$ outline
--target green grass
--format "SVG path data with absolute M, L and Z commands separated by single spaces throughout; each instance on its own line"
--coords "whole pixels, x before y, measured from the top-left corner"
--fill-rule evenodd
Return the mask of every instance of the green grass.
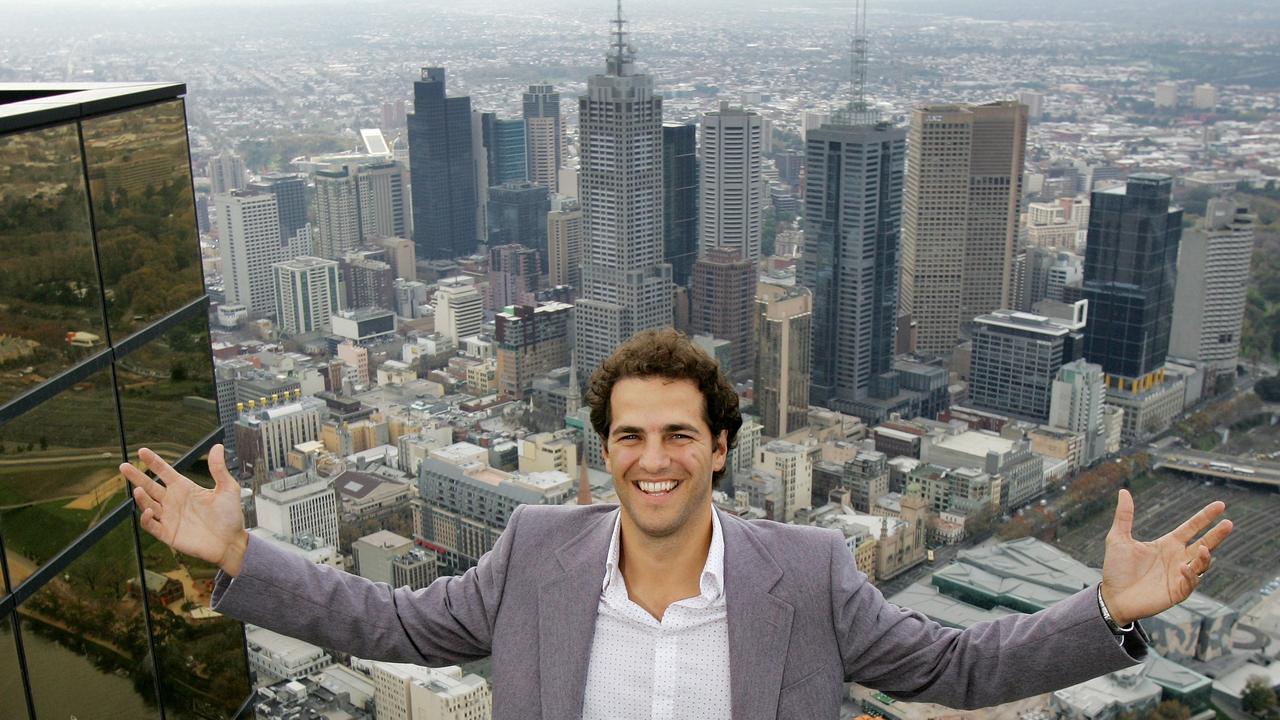
M 89 457 L 82 460 L 69 461 L 65 464 L 24 466 L 20 465 L 0 465 L 0 506 L 8 506 L 87 492 L 97 483 L 86 482 L 87 478 L 96 473 L 106 476 L 108 472 L 113 474 L 120 459 L 117 451 L 109 457 Z M 62 500 L 57 504 L 65 504 L 69 500 Z

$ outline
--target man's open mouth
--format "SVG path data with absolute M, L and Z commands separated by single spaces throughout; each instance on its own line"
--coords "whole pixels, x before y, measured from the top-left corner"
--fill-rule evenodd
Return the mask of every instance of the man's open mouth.
M 678 483 L 674 480 L 668 480 L 664 481 L 634 481 L 634 484 L 643 492 L 649 495 L 663 495 L 669 493 L 677 487 Z

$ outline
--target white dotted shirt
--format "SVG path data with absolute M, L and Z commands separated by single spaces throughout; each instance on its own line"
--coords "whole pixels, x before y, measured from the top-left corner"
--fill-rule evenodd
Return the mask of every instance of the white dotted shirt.
M 629 598 L 619 564 L 620 516 L 616 516 L 598 609 L 584 696 L 582 720 L 729 720 L 731 713 L 728 632 L 723 576 L 724 547 L 720 523 L 713 509 L 711 543 L 700 580 L 700 595 L 669 604 L 660 622 Z

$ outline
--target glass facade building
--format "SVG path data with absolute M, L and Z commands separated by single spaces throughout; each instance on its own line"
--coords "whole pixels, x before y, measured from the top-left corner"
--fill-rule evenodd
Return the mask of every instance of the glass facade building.
M 242 624 L 207 612 L 209 586 L 216 568 L 177 554 L 139 530 L 132 498 L 117 465 L 149 446 L 194 479 L 211 485 L 205 465 L 206 450 L 221 439 L 208 328 L 209 301 L 202 278 L 183 96 L 184 84 L 0 85 L 0 423 L 0 718 L 230 718 L 243 713 L 251 691 Z
M 672 265 L 674 284 L 688 288 L 693 265 L 698 256 L 699 224 L 699 208 L 698 199 L 699 185 L 697 143 L 697 124 L 663 123 L 663 228 L 664 260 Z
M 422 68 L 420 80 L 414 82 L 414 112 L 408 116 L 408 131 L 414 240 L 419 259 L 450 259 L 474 253 L 478 244 L 477 223 L 476 171 L 473 161 L 470 97 L 446 97 L 444 67 Z

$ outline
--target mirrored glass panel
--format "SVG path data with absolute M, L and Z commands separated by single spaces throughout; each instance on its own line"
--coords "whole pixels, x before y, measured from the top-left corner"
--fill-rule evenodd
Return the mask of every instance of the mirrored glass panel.
M 0 617 L 0 717 L 7 718 L 24 719 L 28 718 L 27 706 L 12 628 L 13 617 Z
M 37 718 L 100 718 L 104 720 L 132 720 L 159 717 L 143 607 L 132 521 L 127 518 L 17 609 L 27 666 Z M 74 691 L 69 691 L 67 678 L 74 678 Z
M 105 346 L 101 293 L 95 263 L 77 126 L 69 124 L 39 130 L 0 136 L 0 403 L 16 397 Z
M 118 420 L 110 370 L 105 368 L 28 412 L 0 426 L 0 517 L 0 527 L 11 581 L 15 587 L 123 500 L 125 482 L 117 469 L 121 459 Z
M 172 462 L 187 454 L 197 443 L 218 427 L 218 414 L 206 317 L 203 313 L 197 313 L 158 338 L 118 360 L 116 364 L 125 437 L 131 458 L 136 460 L 138 448 L 148 447 Z
M 167 718 L 231 717 L 251 691 L 244 645 L 244 632 L 241 623 L 209 611 L 209 603 L 216 566 L 176 553 L 144 532 L 142 540 L 149 592 L 157 601 L 150 603 L 161 681 L 161 691 Z M 206 460 L 202 458 L 184 472 L 188 477 L 205 487 L 213 487 Z
M 182 100 L 175 100 L 83 121 L 85 151 L 103 281 L 106 288 L 107 315 L 113 341 L 118 342 L 152 321 L 202 296 L 203 289 L 185 121 Z

